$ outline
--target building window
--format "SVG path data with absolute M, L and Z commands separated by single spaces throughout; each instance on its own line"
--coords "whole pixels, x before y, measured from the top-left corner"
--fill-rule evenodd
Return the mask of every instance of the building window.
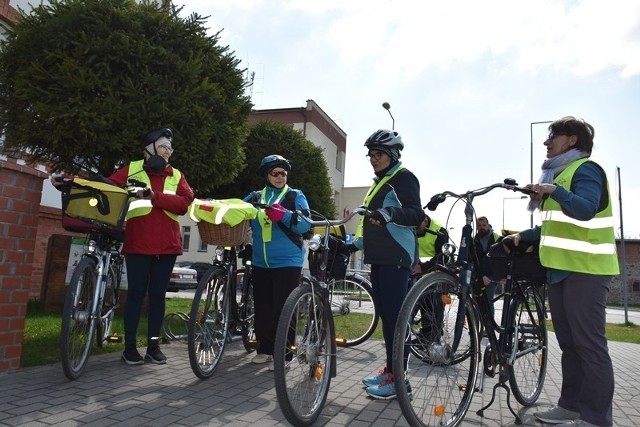
M 200 242 L 198 251 L 201 252 L 207 252 L 208 246 L 209 245 L 200 239 Z
M 632 291 L 635 292 L 640 292 L 640 283 L 638 282 L 634 282 L 632 286 Z
M 188 253 L 190 242 L 190 237 L 191 227 L 189 226 L 183 226 L 182 229 L 183 247 L 183 251 L 187 251 Z
M 345 153 L 339 150 L 337 150 L 336 157 L 336 169 L 340 172 L 344 171 L 343 170 L 344 156 Z

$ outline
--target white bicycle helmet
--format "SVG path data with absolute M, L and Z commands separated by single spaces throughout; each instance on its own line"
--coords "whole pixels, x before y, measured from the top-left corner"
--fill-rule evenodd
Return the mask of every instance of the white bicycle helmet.
M 396 148 L 400 150 L 404 149 L 404 145 L 400 136 L 396 131 L 382 129 L 375 132 L 370 136 L 366 140 L 364 145 L 369 148 L 380 146 L 388 148 Z
M 366 140 L 364 145 L 370 150 L 374 150 L 381 151 L 387 154 L 393 161 L 397 161 L 401 157 L 400 151 L 405 147 L 400 136 L 396 131 L 383 129 L 375 132 Z

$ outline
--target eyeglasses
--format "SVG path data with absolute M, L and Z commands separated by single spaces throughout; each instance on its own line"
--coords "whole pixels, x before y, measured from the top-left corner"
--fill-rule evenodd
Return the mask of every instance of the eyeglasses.
M 367 152 L 366 157 L 371 159 L 378 160 L 381 158 L 384 153 L 380 151 L 372 151 L 368 153 Z
M 570 134 L 564 133 L 550 133 L 548 136 L 547 140 L 550 141 L 556 138 L 556 137 L 563 136 L 567 136 Z
M 158 149 L 161 148 L 170 153 L 172 153 L 174 150 L 168 145 L 161 145 L 157 147 Z
M 288 172 L 284 170 L 279 170 L 281 171 L 273 171 L 269 172 L 269 175 L 273 177 L 287 177 L 288 173 Z

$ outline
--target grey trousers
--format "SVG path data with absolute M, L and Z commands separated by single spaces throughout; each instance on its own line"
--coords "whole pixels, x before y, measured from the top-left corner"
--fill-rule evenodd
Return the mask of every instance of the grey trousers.
M 562 382 L 561 393 L 558 403 L 560 407 L 580 413 L 580 419 L 601 426 L 612 426 L 612 402 L 614 390 L 614 373 L 605 335 L 606 313 L 605 309 L 611 276 L 599 276 L 572 272 L 565 280 L 548 286 L 548 294 L 552 321 L 561 351 Z

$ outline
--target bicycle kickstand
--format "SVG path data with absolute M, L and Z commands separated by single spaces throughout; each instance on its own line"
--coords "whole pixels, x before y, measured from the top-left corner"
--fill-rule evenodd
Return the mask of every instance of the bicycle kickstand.
M 493 403 L 496 397 L 496 392 L 497 388 L 505 388 L 507 395 L 507 405 L 510 412 L 514 415 L 515 419 L 514 423 L 517 425 L 521 425 L 522 423 L 521 419 L 517 413 L 513 409 L 511 405 L 510 398 L 511 393 L 509 387 L 505 383 L 502 379 L 494 385 L 490 402 L 486 405 L 476 412 L 476 414 L 482 417 L 485 409 L 489 408 Z

